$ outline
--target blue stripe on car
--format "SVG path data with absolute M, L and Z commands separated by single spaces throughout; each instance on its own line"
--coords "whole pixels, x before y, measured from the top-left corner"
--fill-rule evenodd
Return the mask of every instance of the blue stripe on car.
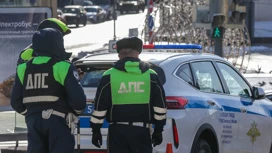
M 203 109 L 210 109 L 227 112 L 234 112 L 239 113 L 241 112 L 239 107 L 236 106 L 240 106 L 251 107 L 250 105 L 251 105 L 255 102 L 249 102 L 239 101 L 242 103 L 239 103 L 239 102 L 233 105 L 233 107 L 232 107 L 228 105 L 228 101 L 225 99 L 216 99 L 216 101 L 220 101 L 220 107 L 215 107 L 210 105 L 206 102 L 199 98 L 190 96 L 191 97 L 186 97 L 188 100 L 188 104 L 184 107 L 192 109 L 194 108 Z M 267 104 L 268 105 L 261 103 L 263 104 L 257 104 L 256 108 L 262 108 L 260 109 L 256 109 L 256 111 L 261 111 L 259 112 L 251 111 L 255 109 L 253 107 L 251 110 L 247 110 L 246 114 L 258 115 L 263 116 L 267 116 L 271 117 L 272 115 L 271 105 Z M 90 111 L 89 112 L 85 112 L 84 116 L 80 116 L 80 127 L 83 128 L 90 128 L 90 116 L 87 116 L 91 114 Z M 104 121 L 102 128 L 108 128 L 109 124 L 108 122 Z M 88 107 L 91 108 L 93 107 Z

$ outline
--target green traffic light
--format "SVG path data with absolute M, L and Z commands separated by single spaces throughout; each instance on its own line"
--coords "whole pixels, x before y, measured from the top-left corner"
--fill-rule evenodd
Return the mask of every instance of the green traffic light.
M 213 28 L 213 30 L 212 37 L 215 38 L 222 38 L 223 37 L 223 33 L 224 29 L 223 27 L 217 27 Z
M 219 29 L 220 28 L 215 28 L 214 36 L 216 39 L 216 37 L 220 38 L 221 37 L 221 33 Z

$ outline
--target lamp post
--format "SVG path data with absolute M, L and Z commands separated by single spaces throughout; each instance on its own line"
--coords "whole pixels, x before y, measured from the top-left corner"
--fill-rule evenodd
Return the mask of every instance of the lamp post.
M 116 40 L 116 21 L 117 17 L 116 8 L 116 0 L 113 0 L 113 18 L 114 22 L 113 20 L 114 26 L 114 33 L 113 40 Z

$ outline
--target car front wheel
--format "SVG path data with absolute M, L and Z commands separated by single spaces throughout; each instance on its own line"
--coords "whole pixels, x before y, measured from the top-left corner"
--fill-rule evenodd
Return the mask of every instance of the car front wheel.
M 138 14 L 140 10 L 139 6 L 136 11 Z
M 79 22 L 80 22 L 78 18 L 76 22 L 76 27 L 79 27 Z
M 212 153 L 211 147 L 210 146 L 206 140 L 200 139 L 199 139 L 193 152 L 194 153 Z
M 86 17 L 83 22 L 83 26 L 86 26 L 87 22 L 87 21 Z

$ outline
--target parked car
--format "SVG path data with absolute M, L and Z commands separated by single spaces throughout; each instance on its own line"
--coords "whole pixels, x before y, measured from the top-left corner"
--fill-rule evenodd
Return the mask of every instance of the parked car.
M 103 22 L 106 20 L 106 12 L 102 7 L 98 6 L 85 6 L 84 8 L 86 11 L 87 19 L 92 22 L 94 23 Z
M 91 0 L 93 4 L 101 7 L 106 11 L 107 16 L 107 20 L 109 20 L 113 19 L 114 6 L 113 4 L 114 0 Z
M 66 6 L 65 6 L 63 10 L 61 11 L 63 11 L 63 15 L 65 16 L 67 26 L 68 25 L 75 24 L 77 28 L 78 26 L 79 28 L 79 24 L 82 24 L 84 27 L 87 23 L 87 19 L 86 12 L 83 6 L 79 5 L 68 5 Z
M 140 9 L 143 13 L 145 9 L 145 1 L 143 0 L 120 0 L 118 3 L 117 7 L 117 11 L 118 9 L 122 15 L 125 10 L 127 12 L 132 11 L 136 11 L 138 14 L 140 11 Z
M 61 9 L 57 9 L 57 19 L 61 20 L 62 22 L 66 23 L 65 16 L 64 17 L 63 13 Z
M 86 6 L 92 6 L 94 4 L 90 1 L 83 1 L 83 4 L 81 5 Z
M 226 60 L 218 56 L 212 54 L 196 53 L 178 53 L 178 48 L 197 48 L 197 46 L 189 45 L 155 45 L 153 47 L 159 49 L 144 51 L 140 54 L 140 59 L 149 63 L 151 68 L 156 71 L 165 90 L 167 109 L 167 121 L 163 133 L 163 143 L 153 148 L 153 153 L 165 153 L 167 142 L 172 144 L 174 153 L 247 153 L 271 153 L 272 135 L 271 131 L 272 125 L 272 103 L 265 96 L 264 90 L 258 87 L 254 87 L 245 79 L 241 73 Z M 118 53 L 101 53 L 99 54 L 91 54 L 75 62 L 76 67 L 80 68 L 86 73 L 80 82 L 83 88 L 87 97 L 87 107 L 83 116 L 80 116 L 80 130 L 81 134 L 80 141 L 82 152 L 106 152 L 107 142 L 107 129 L 110 123 L 104 122 L 102 128 L 103 144 L 100 149 L 90 144 L 92 137 L 90 126 L 90 114 L 93 109 L 93 103 L 96 89 L 103 74 L 107 69 L 112 67 L 112 64 L 118 60 Z M 170 51 L 174 48 L 175 53 Z

